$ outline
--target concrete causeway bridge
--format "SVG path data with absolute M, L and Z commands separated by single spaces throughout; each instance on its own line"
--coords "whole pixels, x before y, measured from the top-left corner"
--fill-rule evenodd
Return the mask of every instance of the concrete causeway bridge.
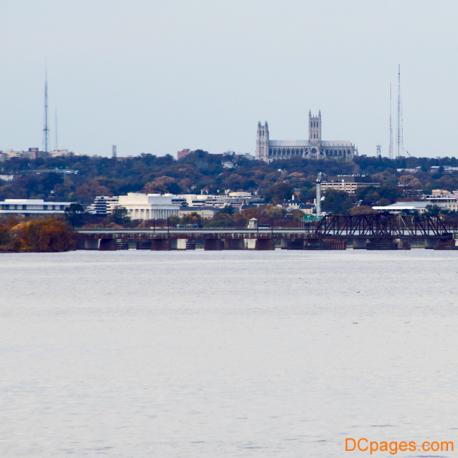
M 101 229 L 81 230 L 77 231 L 77 249 L 93 250 L 140 249 L 159 250 L 182 250 L 200 248 L 207 250 L 239 250 L 243 249 L 270 250 L 277 248 L 301 250 L 342 250 L 348 247 L 363 249 L 409 249 L 413 247 L 436 249 L 457 249 L 457 241 L 458 227 L 445 224 L 440 218 L 426 215 L 369 214 L 353 216 L 327 215 L 318 222 L 306 224 L 298 228 L 285 228 L 275 227 L 250 229 L 240 228 L 174 228 L 166 226 L 159 226 L 146 229 Z

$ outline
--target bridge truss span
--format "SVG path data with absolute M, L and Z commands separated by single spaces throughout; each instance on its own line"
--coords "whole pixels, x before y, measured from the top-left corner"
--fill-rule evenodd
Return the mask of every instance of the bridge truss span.
M 353 237 L 380 238 L 406 238 L 429 237 L 445 237 L 450 236 L 452 232 L 452 228 L 448 228 L 440 218 L 428 215 L 412 215 L 381 213 L 374 214 L 353 215 L 327 215 L 318 223 L 314 231 L 316 236 Z

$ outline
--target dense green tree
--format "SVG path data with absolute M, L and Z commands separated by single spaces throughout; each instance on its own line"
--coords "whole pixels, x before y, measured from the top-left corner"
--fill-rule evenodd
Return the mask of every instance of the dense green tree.
M 350 210 L 354 206 L 355 200 L 350 195 L 344 192 L 340 191 L 332 190 L 328 190 L 325 195 L 324 200 L 322 204 L 322 208 L 325 212 L 335 214 L 348 214 Z
M 129 217 L 126 209 L 122 207 L 118 207 L 116 208 L 115 208 L 111 216 L 111 219 L 115 224 L 124 225 L 130 222 L 130 218 Z
M 84 222 L 84 207 L 81 205 L 76 203 L 72 203 L 65 211 L 65 216 L 67 221 L 73 228 L 76 227 L 81 226 Z

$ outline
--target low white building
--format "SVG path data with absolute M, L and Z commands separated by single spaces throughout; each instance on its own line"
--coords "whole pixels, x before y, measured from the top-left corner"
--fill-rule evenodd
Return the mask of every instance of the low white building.
M 113 213 L 114 209 L 119 205 L 119 197 L 115 196 L 96 196 L 93 203 L 87 207 L 87 212 L 90 214 L 105 216 Z
M 436 190 L 432 190 L 432 194 L 425 197 L 425 200 L 430 204 L 428 205 L 437 206 L 445 210 L 456 212 L 458 212 L 458 191 L 451 192 L 444 190 L 434 189 Z
M 42 199 L 5 199 L 4 201 L 0 201 L 0 214 L 34 215 L 41 215 L 64 214 L 66 209 L 69 208 L 72 202 L 47 202 Z
M 168 194 L 163 195 L 157 194 L 129 193 L 126 195 L 118 197 L 118 206 L 127 209 L 127 215 L 133 220 L 165 220 L 170 217 L 179 215 L 180 205 L 177 203 L 173 202 L 175 196 Z
M 212 219 L 214 216 L 217 210 L 213 207 L 184 207 L 179 210 L 179 217 L 183 217 L 188 216 L 195 214 L 199 216 L 203 219 Z
M 414 212 L 423 213 L 427 212 L 428 208 L 431 204 L 425 201 L 409 201 L 407 202 L 397 202 L 389 205 L 381 206 L 373 206 L 372 209 L 378 211 L 385 211 L 393 213 L 398 213 L 408 211 Z
M 321 182 L 321 190 L 324 192 L 331 189 L 333 190 L 345 192 L 349 194 L 355 194 L 358 189 L 372 187 L 376 188 L 381 187 L 379 183 L 362 182 L 356 181 L 350 178 L 349 180 L 343 179 L 335 181 L 325 182 Z
M 240 209 L 242 206 L 247 205 L 257 199 L 256 197 L 249 192 L 241 191 L 231 192 L 217 195 L 213 194 L 182 194 L 175 197 L 177 202 L 181 200 L 182 204 L 192 208 L 205 207 L 210 208 L 221 209 L 230 206 L 236 209 Z

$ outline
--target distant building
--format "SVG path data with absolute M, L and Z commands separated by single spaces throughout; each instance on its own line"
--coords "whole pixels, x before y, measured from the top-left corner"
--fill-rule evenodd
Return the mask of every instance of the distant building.
M 446 190 L 434 189 L 436 190 L 432 190 L 432 194 L 425 196 L 425 200 L 429 205 L 433 206 L 437 206 L 442 209 L 450 211 L 458 212 L 458 189 L 452 193 Z
M 293 199 L 292 200 L 284 201 L 281 205 L 277 205 L 280 207 L 284 209 L 288 212 L 296 211 L 300 211 L 305 214 L 313 214 L 315 207 L 313 204 L 309 203 L 303 203 L 297 200 Z
M 10 182 L 14 180 L 15 176 L 16 175 L 0 175 L 0 181 Z
M 221 209 L 227 207 L 231 207 L 239 211 L 241 208 L 262 201 L 258 197 L 254 196 L 249 192 L 241 191 L 237 191 L 218 195 L 212 194 L 182 194 L 175 197 L 175 202 L 181 202 L 182 205 L 191 208 L 196 208 L 205 207 L 217 209 Z
M 119 198 L 116 196 L 96 196 L 93 203 L 87 207 L 86 211 L 91 214 L 105 216 L 112 214 L 114 210 L 119 204 Z
M 118 199 L 119 207 L 125 208 L 129 217 L 133 220 L 164 220 L 173 216 L 178 216 L 180 208 L 178 203 L 173 202 L 173 195 L 169 195 L 133 193 L 128 193 L 127 195 L 119 196 Z
M 5 199 L 4 201 L 0 201 L 0 214 L 13 214 L 29 216 L 36 215 L 43 215 L 64 214 L 66 209 L 69 208 L 72 202 L 47 202 L 41 199 Z
M 226 169 L 231 169 L 235 168 L 236 164 L 231 160 L 223 160 L 222 163 L 223 168 Z
M 279 160 L 295 158 L 351 160 L 358 153 L 355 145 L 348 141 L 326 141 L 322 140 L 322 130 L 321 111 L 316 117 L 309 112 L 308 126 L 309 128 L 309 140 L 274 140 L 270 139 L 269 127 L 266 121 L 265 124 L 258 123 L 256 145 L 256 159 L 268 162 Z
M 443 210 L 455 212 L 458 212 L 458 190 L 451 192 L 440 189 L 433 189 L 431 195 L 422 196 L 422 200 L 412 201 L 397 202 L 393 204 L 385 206 L 377 206 L 371 207 L 375 210 L 382 211 L 398 212 L 405 211 L 415 211 L 421 213 L 428 211 L 429 208 L 434 207 L 438 207 Z
M 407 211 L 414 212 L 423 213 L 427 212 L 428 208 L 427 208 L 430 204 L 425 201 L 413 201 L 409 202 L 396 202 L 396 203 L 384 206 L 373 206 L 372 209 L 378 211 L 388 212 L 393 213 L 398 213 Z
M 33 147 L 31 147 L 26 150 L 22 151 L 23 150 L 9 150 L 5 152 L 4 153 L 2 157 L 5 159 L 16 158 L 36 159 L 40 157 L 44 157 L 45 153 L 40 151 L 39 148 Z
M 97 196 L 92 204 L 86 208 L 89 214 L 106 215 L 112 214 L 115 208 L 121 207 L 126 209 L 129 217 L 134 220 L 143 220 L 166 219 L 173 216 L 184 216 L 196 213 L 203 218 L 212 218 L 217 211 L 224 208 L 231 207 L 236 210 L 240 210 L 244 207 L 263 203 L 263 200 L 253 195 L 249 192 L 242 191 L 228 192 L 222 195 L 202 194 L 182 194 L 178 195 L 170 194 L 154 194 L 132 193 L 122 196 Z
M 177 159 L 180 160 L 184 158 L 190 154 L 191 154 L 192 151 L 189 149 L 183 149 L 177 152 Z
M 217 211 L 218 210 L 213 207 L 196 207 L 198 208 L 190 207 L 184 207 L 179 210 L 178 216 L 181 217 L 188 216 L 193 214 L 197 214 L 199 216 L 203 219 L 212 219 Z
M 345 192 L 349 194 L 355 194 L 358 189 L 373 187 L 377 188 L 380 187 L 380 183 L 359 181 L 355 178 L 351 176 L 347 176 L 349 177 L 344 177 L 340 180 L 324 182 L 321 183 L 321 190 L 324 192 L 331 189 L 333 190 Z
M 66 149 L 56 149 L 51 151 L 47 154 L 51 157 L 64 157 L 72 156 L 76 155 L 72 152 Z
M 403 172 L 407 173 L 411 173 L 413 174 L 417 173 L 421 171 L 421 167 L 419 165 L 418 167 L 412 168 L 398 168 L 395 170 L 399 173 L 403 173 Z
M 456 172 L 458 171 L 458 167 L 454 166 L 431 166 L 430 169 L 431 172 L 438 172 L 442 169 L 445 173 L 451 173 Z
M 56 149 L 47 153 L 43 151 L 36 147 L 31 147 L 26 150 L 9 150 L 5 152 L 0 152 L 0 160 L 4 160 L 13 158 L 17 158 L 34 159 L 52 157 L 71 156 L 75 154 L 69 150 L 63 149 Z

